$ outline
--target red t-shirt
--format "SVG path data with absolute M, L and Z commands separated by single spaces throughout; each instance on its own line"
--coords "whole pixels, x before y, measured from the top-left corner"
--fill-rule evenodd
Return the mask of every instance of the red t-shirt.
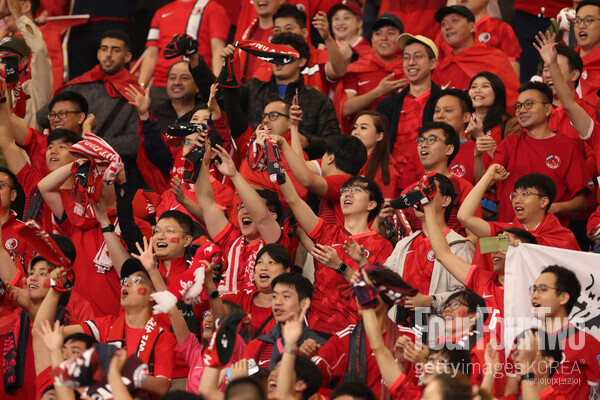
M 415 140 L 418 136 L 417 130 L 422 124 L 423 113 L 426 104 L 430 96 L 430 90 L 427 91 L 415 98 L 411 95 L 407 94 L 404 99 L 400 116 L 398 121 L 397 132 L 392 152 L 392 156 L 397 162 L 408 155 L 408 153 L 414 149 L 416 152 L 416 144 Z
M 174 363 L 175 349 L 177 342 L 174 335 L 170 333 L 168 326 L 161 326 L 164 330 L 159 336 L 154 345 L 153 353 L 154 355 L 154 370 L 151 375 L 155 377 L 164 377 L 171 380 Z M 94 336 L 100 343 L 107 343 L 111 328 L 117 317 L 115 316 L 106 316 L 85 322 L 80 325 L 86 334 Z M 145 331 L 145 328 L 131 328 L 125 322 L 125 330 L 124 334 L 126 343 L 124 344 L 128 356 L 136 354 L 139 343 Z
M 503 222 L 512 221 L 515 215 L 509 195 L 514 189 L 514 184 L 521 176 L 532 173 L 540 173 L 551 177 L 556 184 L 557 194 L 554 203 L 570 200 L 579 192 L 588 190 L 587 183 L 590 178 L 582 152 L 571 139 L 559 134 L 549 138 L 540 140 L 530 137 L 525 130 L 521 135 L 508 135 L 496 148 L 493 162 L 504 166 L 510 174 L 507 179 L 497 183 L 498 205 L 497 220 Z M 568 225 L 570 217 L 562 214 L 559 218 L 563 225 Z
M 271 318 L 265 325 L 265 321 L 272 315 L 272 307 L 260 307 L 253 303 L 253 298 L 258 292 L 256 288 L 252 289 L 245 289 L 226 295 L 220 296 L 223 301 L 227 300 L 237 304 L 243 308 L 246 313 L 250 316 L 250 324 L 252 327 L 251 333 L 252 337 L 268 334 L 275 324 L 276 322 L 274 318 Z M 263 329 L 259 330 L 264 325 Z
M 465 280 L 465 286 L 472 290 L 484 299 L 487 307 L 491 309 L 488 320 L 488 324 L 491 331 L 501 332 L 503 325 L 503 321 L 497 318 L 504 318 L 504 287 L 498 280 L 498 274 L 483 268 L 480 268 L 476 265 L 472 265 Z M 498 335 L 498 338 L 502 338 L 502 335 Z
M 349 323 L 355 323 L 358 319 L 356 304 L 353 298 L 349 299 L 344 298 L 340 292 L 340 286 L 348 285 L 346 281 L 339 273 L 315 260 L 315 268 L 314 291 L 311 312 L 308 317 L 310 327 L 315 330 L 331 334 L 343 329 Z M 343 245 L 351 236 L 359 245 L 365 246 L 367 259 L 371 263 L 384 263 L 392 252 L 392 245 L 385 239 L 373 230 L 359 235 L 351 235 L 343 228 L 338 225 L 332 225 L 325 223 L 321 218 L 313 230 L 307 234 L 314 241 L 312 242 L 333 247 L 342 261 L 355 270 L 359 267 L 345 252 Z
M 229 222 L 224 229 L 213 238 L 214 242 L 220 247 L 227 256 L 227 268 L 223 274 L 223 280 L 219 285 L 219 291 L 222 293 L 229 293 L 244 289 L 252 290 L 255 287 L 254 282 L 254 269 L 257 252 L 266 244 L 262 238 L 249 243 L 241 233 L 240 229 Z M 291 242 L 286 232 L 282 230 L 281 235 L 277 242 L 285 247 L 292 253 Z
M 147 39 L 146 47 L 158 47 L 159 55 L 154 72 L 152 86 L 163 87 L 167 85 L 167 73 L 170 66 L 181 60 L 180 56 L 169 60 L 164 58 L 163 52 L 166 46 L 172 39 L 175 34 L 187 33 L 198 40 L 198 54 L 202 56 L 207 64 L 212 67 L 212 60 L 211 39 L 218 39 L 227 40 L 231 23 L 224 7 L 216 1 L 208 1 L 205 6 L 194 9 L 197 4 L 202 2 L 175 0 L 156 11 L 152 20 Z M 198 22 L 200 18 L 200 25 L 198 30 Z
M 429 238 L 422 232 L 411 241 L 405 258 L 403 279 L 422 294 L 429 295 L 431 280 L 435 259 L 435 255 L 432 249 Z M 448 229 L 442 233 L 446 236 L 451 231 Z
M 420 400 L 422 397 L 424 386 L 422 385 L 415 385 L 413 381 L 406 374 L 401 374 L 398 378 L 388 389 L 391 393 L 394 400 Z
M 328 185 L 326 194 L 322 197 L 319 205 L 318 216 L 324 219 L 327 224 L 336 224 L 340 226 L 344 225 L 345 218 L 341 209 L 340 200 L 340 194 L 339 192 L 344 183 L 352 176 L 349 175 L 332 175 L 323 177 L 327 182 Z
M 429 38 L 435 38 L 436 34 L 440 29 L 439 24 L 434 21 L 434 16 L 437 10 L 448 3 L 444 0 L 425 0 L 417 1 L 395 0 L 382 0 L 378 15 L 389 12 L 399 17 L 405 27 L 404 32 L 413 34 L 414 35 L 419 34 Z
M 53 384 L 54 378 L 50 376 L 50 371 L 53 369 L 50 366 L 44 370 L 37 376 L 35 380 L 36 392 L 36 400 L 40 399 L 45 389 Z
M 578 88 L 578 92 L 581 96 L 583 98 L 591 102 L 595 107 L 600 107 L 600 100 L 596 93 L 600 85 L 600 46 L 585 55 L 581 57 L 583 62 L 583 69 L 580 80 L 580 87 Z M 580 48 L 578 47 L 575 49 L 580 52 Z

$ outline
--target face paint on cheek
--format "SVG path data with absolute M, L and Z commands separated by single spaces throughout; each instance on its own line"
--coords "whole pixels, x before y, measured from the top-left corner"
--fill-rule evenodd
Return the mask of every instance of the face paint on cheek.
M 170 241 L 170 243 L 174 243 L 176 244 L 180 243 L 180 238 L 171 238 Z
M 44 280 L 43 283 L 43 288 L 50 288 L 51 286 L 51 282 L 48 278 L 48 280 Z
M 457 316 L 461 318 L 467 317 L 466 316 L 466 311 L 464 310 L 457 310 Z
M 144 296 L 145 294 L 146 296 L 147 290 L 146 288 L 145 288 L 138 288 L 137 291 L 138 295 Z

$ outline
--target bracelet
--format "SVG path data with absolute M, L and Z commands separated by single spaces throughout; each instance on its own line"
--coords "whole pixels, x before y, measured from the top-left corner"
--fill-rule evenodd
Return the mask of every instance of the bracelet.
M 104 233 L 115 232 L 115 226 L 111 223 L 105 227 L 101 228 L 101 232 Z
M 534 374 L 530 372 L 530 373 L 525 374 L 521 376 L 520 380 L 521 382 L 526 381 L 532 382 L 536 379 L 535 378 Z
M 290 348 L 286 346 L 284 348 L 284 353 L 290 354 L 293 355 L 297 355 L 298 348 Z

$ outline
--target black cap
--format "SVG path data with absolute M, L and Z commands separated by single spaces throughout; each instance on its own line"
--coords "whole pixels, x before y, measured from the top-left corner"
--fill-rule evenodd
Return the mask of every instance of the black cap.
M 372 30 L 375 31 L 383 26 L 390 25 L 394 26 L 399 29 L 401 35 L 404 31 L 404 27 L 403 24 L 399 18 L 395 15 L 390 13 L 384 13 L 378 17 L 376 21 L 373 26 Z
M 146 277 L 151 281 L 149 274 L 140 261 L 134 258 L 128 258 L 123 264 L 121 268 L 121 278 L 127 277 L 134 273 L 139 271 L 143 272 Z
M 475 22 L 475 17 L 473 13 L 466 7 L 461 5 L 454 5 L 452 6 L 448 6 L 438 9 L 436 13 L 434 18 L 436 22 L 440 23 L 443 18 L 450 14 L 458 14 L 466 18 L 471 22 Z

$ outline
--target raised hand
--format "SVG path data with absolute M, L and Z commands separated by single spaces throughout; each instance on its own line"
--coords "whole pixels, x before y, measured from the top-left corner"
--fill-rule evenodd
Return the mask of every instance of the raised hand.
M 182 181 L 177 177 L 173 177 L 173 178 L 170 183 L 170 190 L 173 195 L 174 195 L 176 200 L 181 204 L 182 204 L 187 200 L 187 196 L 186 196 L 183 188 Z
M 152 236 L 149 242 L 144 236 L 143 241 L 143 248 L 136 241 L 136 246 L 140 255 L 132 254 L 132 257 L 136 259 L 141 262 L 144 267 L 149 273 L 157 268 L 157 264 L 153 249 L 154 244 L 155 240 Z
M 303 303 L 301 311 L 298 315 L 291 313 L 287 316 L 285 323 L 281 326 L 283 340 L 286 345 L 294 348 L 302 335 L 304 320 L 309 305 L 307 303 Z
M 482 135 L 476 138 L 476 147 L 474 152 L 476 156 L 483 154 L 485 152 L 489 152 L 487 153 L 493 152 L 496 148 L 496 143 L 492 137 L 486 135 Z
M 314 248 L 310 252 L 313 257 L 326 266 L 332 269 L 337 269 L 341 261 L 336 251 L 333 247 L 320 244 L 316 243 Z
M 299 352 L 304 355 L 308 357 L 312 357 L 317 354 L 318 351 L 321 346 L 321 345 L 317 343 L 314 339 L 309 338 L 302 343 L 299 348 Z
M 324 41 L 327 41 L 331 37 L 327 15 L 324 11 L 319 11 L 313 19 L 312 24 L 317 30 L 321 36 Z
M 538 51 L 545 64 L 549 65 L 553 64 L 557 62 L 557 52 L 555 46 L 555 40 L 556 34 L 546 35 L 539 31 L 536 37 L 536 41 L 532 44 Z
M 494 182 L 501 181 L 507 179 L 510 174 L 502 165 L 498 164 L 493 164 L 486 170 L 486 175 L 491 178 Z
M 226 59 L 226 58 L 234 55 L 236 48 L 231 44 L 229 44 L 221 50 L 220 56 L 222 59 Z
M 231 177 L 235 176 L 238 172 L 233 161 L 231 157 L 228 153 L 224 148 L 217 144 L 213 151 L 221 160 L 220 162 L 216 161 L 215 164 L 220 172 L 225 176 Z
M 140 119 L 144 120 L 148 119 L 149 115 L 148 111 L 150 104 L 150 97 L 149 90 L 144 90 L 143 87 L 140 91 L 134 86 L 130 84 L 129 87 L 125 87 L 125 91 L 129 99 L 129 104 L 135 108 L 139 115 Z
M 218 87 L 219 87 L 217 83 L 215 83 L 211 85 L 209 98 L 207 103 L 208 107 L 211 112 L 211 118 L 212 120 L 216 120 L 220 118 L 221 116 L 221 111 L 220 107 L 217 102 L 216 97 L 218 91 Z
M 404 87 L 409 83 L 406 79 L 393 80 L 396 74 L 392 73 L 391 74 L 382 79 L 374 90 L 378 90 L 379 96 L 383 96 L 395 92 Z
M 56 351 L 62 349 L 63 343 L 63 327 L 61 326 L 59 321 L 55 321 L 52 326 L 48 320 L 44 320 L 39 328 L 36 328 L 38 333 L 42 339 L 47 349 L 51 352 Z
M 292 105 L 290 109 L 290 124 L 293 126 L 297 127 L 302 120 L 303 115 L 303 111 L 300 108 L 298 104 L 298 94 L 296 94 L 293 99 L 292 101 Z
M 22 284 L 23 288 L 22 288 L 8 284 L 7 287 L 7 293 L 12 299 L 15 304 L 24 310 L 29 310 L 31 303 L 31 299 L 30 294 L 28 289 L 23 289 L 27 287 L 27 278 L 22 278 Z
M 475 114 L 472 114 L 470 118 L 469 124 L 468 124 L 466 129 L 465 132 L 470 135 L 471 138 L 476 139 L 484 135 L 483 128 L 483 121 L 477 118 Z
M 366 252 L 364 246 L 359 244 L 351 237 L 349 237 L 349 240 L 344 242 L 344 248 L 346 253 L 350 258 L 358 263 L 363 260 L 366 260 Z

